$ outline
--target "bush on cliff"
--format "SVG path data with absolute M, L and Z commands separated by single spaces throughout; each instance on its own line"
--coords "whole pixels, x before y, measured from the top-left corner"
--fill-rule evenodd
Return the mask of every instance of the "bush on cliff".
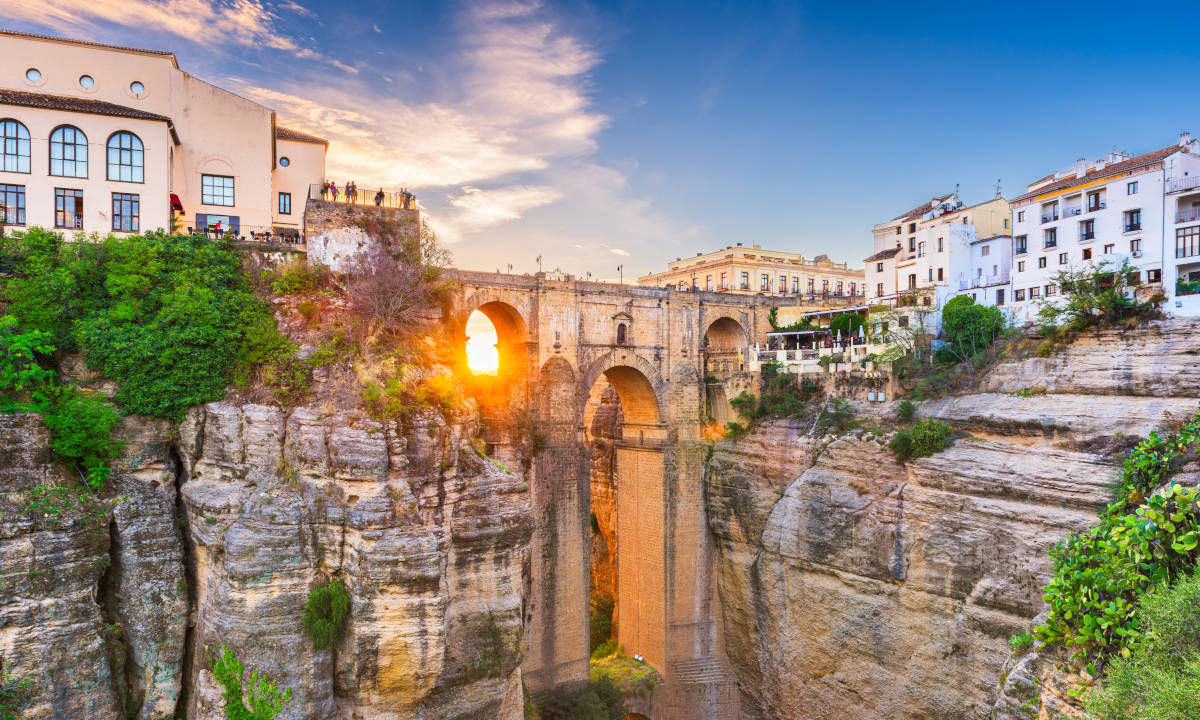
M 226 702 L 226 720 L 274 720 L 291 700 L 292 694 L 290 688 L 281 692 L 268 676 L 250 670 L 247 685 L 243 685 L 243 666 L 234 653 L 223 646 L 210 658 L 211 670 L 214 678 L 223 688 L 222 696 Z
M 1200 572 L 1181 577 L 1172 587 L 1155 589 L 1144 596 L 1138 604 L 1143 640 L 1133 647 L 1128 657 L 1117 656 L 1107 667 L 1102 685 L 1085 695 L 1085 706 L 1096 720 L 1171 720 L 1200 717 Z
M 914 458 L 926 457 L 945 450 L 953 433 L 953 429 L 948 425 L 937 420 L 925 419 L 917 423 L 910 429 L 896 432 L 889 444 L 897 460 L 902 462 Z
M 1140 275 L 1126 257 L 1121 263 L 1106 261 L 1077 270 L 1063 270 L 1058 272 L 1052 281 L 1059 287 L 1059 295 L 1041 299 L 1036 316 L 1044 332 L 1060 326 L 1076 331 L 1134 321 L 1156 315 L 1158 302 L 1152 301 L 1138 301 L 1130 291 L 1140 282 Z
M 537 705 L 538 714 L 541 720 L 620 720 L 626 716 L 622 694 L 613 681 L 607 677 L 600 677 L 581 687 L 565 687 L 556 689 L 548 693 Z
M 350 608 L 350 596 L 341 580 L 335 578 L 329 584 L 313 588 L 309 593 L 301 620 L 302 628 L 317 649 L 331 649 L 339 641 L 344 631 Z

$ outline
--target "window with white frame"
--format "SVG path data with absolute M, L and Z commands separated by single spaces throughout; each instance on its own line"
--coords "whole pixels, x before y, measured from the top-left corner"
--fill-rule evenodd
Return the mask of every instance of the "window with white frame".
M 202 203 L 206 205 L 221 206 L 233 206 L 235 202 L 235 193 L 234 178 L 229 176 L 209 175 L 202 175 Z

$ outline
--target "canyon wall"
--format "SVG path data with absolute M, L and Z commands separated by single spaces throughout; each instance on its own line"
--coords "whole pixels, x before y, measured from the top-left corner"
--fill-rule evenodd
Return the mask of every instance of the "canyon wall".
M 158 719 L 178 712 L 199 720 L 224 718 L 224 702 L 207 660 L 220 645 L 232 649 L 246 666 L 269 675 L 294 698 L 279 718 L 520 718 L 523 704 L 519 664 L 532 523 L 526 484 L 474 450 L 475 415 L 383 425 L 351 412 L 311 407 L 292 409 L 225 402 L 194 409 L 175 433 L 162 423 L 125 420 L 125 451 L 103 497 L 43 490 L 66 485 L 65 469 L 51 460 L 47 429 L 36 415 L 0 415 L 0 503 L 0 598 L 0 662 L 11 677 L 31 679 L 27 718 Z M 300 619 L 309 590 L 335 576 L 344 581 L 352 599 L 347 633 L 333 651 L 317 651 L 301 630 Z
M 706 499 L 710 525 L 718 547 L 718 588 L 723 605 L 724 639 L 750 713 L 760 718 L 962 719 L 1009 718 L 1028 701 L 1032 675 L 1046 675 L 1045 666 L 1011 668 L 1007 637 L 1026 628 L 1043 607 L 1041 591 L 1052 569 L 1046 550 L 1070 532 L 1093 525 L 1097 510 L 1109 499 L 1122 453 L 1149 431 L 1193 416 L 1200 391 L 1193 359 L 1200 332 L 1194 323 L 1164 322 L 1130 333 L 1109 332 L 1079 340 L 1051 356 L 1003 363 L 980 379 L 980 392 L 921 403 L 919 415 L 942 420 L 969 434 L 939 454 L 898 464 L 885 446 L 892 417 L 865 418 L 880 434 L 858 429 L 838 438 L 808 436 L 807 427 L 785 420 L 765 424 L 735 445 L 718 447 L 706 472 Z

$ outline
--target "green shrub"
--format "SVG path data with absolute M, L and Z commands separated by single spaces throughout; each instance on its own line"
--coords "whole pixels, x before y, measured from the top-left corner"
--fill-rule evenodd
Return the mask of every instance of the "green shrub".
M 1085 706 L 1096 720 L 1170 720 L 1200 717 L 1200 574 L 1183 575 L 1172 586 L 1153 589 L 1141 599 L 1138 610 L 1141 621 L 1142 641 L 1132 647 L 1128 657 L 1116 656 L 1106 668 L 1103 684 L 1085 695 Z
M 841 398 L 832 398 L 822 410 L 818 419 L 817 432 L 831 431 L 841 433 L 850 429 L 854 421 L 853 411 L 848 402 Z
M 1126 257 L 1119 263 L 1107 260 L 1075 270 L 1063 270 L 1058 272 L 1052 282 L 1060 288 L 1058 296 L 1042 299 L 1038 306 L 1037 316 L 1044 333 L 1061 325 L 1074 331 L 1105 326 L 1149 316 L 1156 311 L 1156 302 L 1142 302 L 1126 297 L 1126 291 L 1132 287 L 1129 281 L 1134 268 Z
M 42 366 L 43 360 L 47 361 L 54 351 L 50 333 L 38 330 L 16 331 L 17 320 L 13 316 L 0 316 L 0 411 L 5 413 L 41 409 L 48 403 L 47 389 L 55 379 L 55 372 Z
M 593 651 L 611 639 L 613 614 L 615 606 L 615 599 L 610 595 L 594 592 L 590 596 L 590 614 L 589 621 L 590 647 Z
M 729 401 L 732 408 L 743 418 L 749 420 L 754 419 L 758 414 L 758 410 L 759 400 L 749 393 L 744 391 Z
M 1014 655 L 1020 654 L 1032 646 L 1033 641 L 1033 637 L 1031 633 L 1027 631 L 1022 631 L 1010 636 L 1009 641 L 1010 649 Z
M 1004 315 L 998 307 L 978 305 L 970 296 L 963 295 L 952 298 L 945 305 L 942 311 L 942 330 L 948 341 L 948 345 L 937 352 L 937 359 L 941 362 L 963 361 L 979 355 L 988 348 L 1005 327 Z
M 908 422 L 912 420 L 916 411 L 916 405 L 910 400 L 906 399 L 900 403 L 897 409 L 897 417 L 902 422 Z
M 114 432 L 120 421 L 120 416 L 116 409 L 104 399 L 69 386 L 54 389 L 52 401 L 44 412 L 44 418 L 52 436 L 51 448 L 58 456 L 82 469 L 90 486 L 98 490 L 107 479 L 109 472 L 107 461 L 118 457 L 123 444 L 115 438 Z
M 335 578 L 327 585 L 319 586 L 310 590 L 302 617 L 302 628 L 317 649 L 329 649 L 334 647 L 343 634 L 350 608 L 350 596 L 341 580 Z
M 0 720 L 19 720 L 23 717 L 22 712 L 28 700 L 29 689 L 33 682 L 27 678 L 14 676 L 4 667 L 0 665 Z
M 619 651 L 619 646 L 615 638 L 609 638 L 600 644 L 594 647 L 591 652 L 591 660 L 597 660 L 610 656 Z
M 910 430 L 897 432 L 889 444 L 897 460 L 902 462 L 912 458 L 926 457 L 945 450 L 954 430 L 947 424 L 931 419 L 925 419 L 915 424 Z
M 726 423 L 724 430 L 725 432 L 725 438 L 731 441 L 736 441 L 745 435 L 747 431 L 746 427 L 738 423 L 730 421 Z
M 274 292 L 278 294 L 294 294 L 308 291 L 314 289 L 320 285 L 327 273 L 324 267 L 311 265 L 304 256 L 295 256 L 278 267 L 271 285 Z
M 268 676 L 259 674 L 253 670 L 249 671 L 248 687 L 243 688 L 243 665 L 231 651 L 223 646 L 210 658 L 212 675 L 224 689 L 222 695 L 226 702 L 225 720 L 273 720 L 291 700 L 292 694 L 290 688 L 281 692 Z
M 1047 358 L 1054 354 L 1055 346 L 1053 342 L 1047 339 L 1038 345 L 1035 351 L 1035 355 L 1040 358 Z
M 610 678 L 601 677 L 582 687 L 561 687 L 547 693 L 538 704 L 538 709 L 541 720 L 622 720 L 626 714 L 623 697 Z

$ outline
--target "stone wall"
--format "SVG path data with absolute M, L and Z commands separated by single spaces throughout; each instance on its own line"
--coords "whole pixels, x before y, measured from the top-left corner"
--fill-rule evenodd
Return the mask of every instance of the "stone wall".
M 366 247 L 378 233 L 377 228 L 384 224 L 395 227 L 401 233 L 420 233 L 420 214 L 416 210 L 344 204 L 310 199 L 306 205 L 304 222 L 306 247 L 310 262 L 323 264 L 338 272 L 346 271 L 352 258 Z

